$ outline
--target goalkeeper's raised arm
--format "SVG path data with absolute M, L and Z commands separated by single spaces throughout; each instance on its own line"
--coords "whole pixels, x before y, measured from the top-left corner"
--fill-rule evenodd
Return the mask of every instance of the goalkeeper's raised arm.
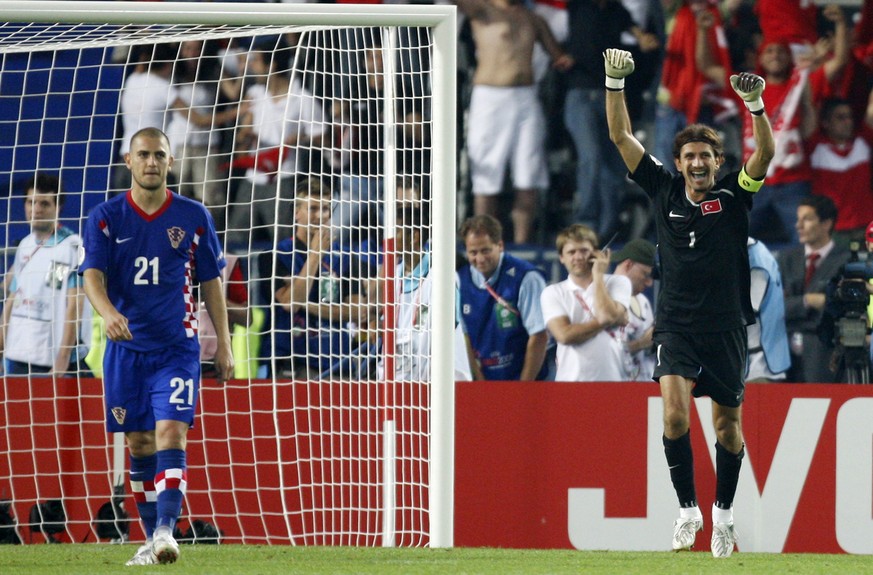
M 743 73 L 730 76 L 731 86 L 747 107 L 748 111 L 752 114 L 755 143 L 755 150 L 745 163 L 745 173 L 757 180 L 763 179 L 775 152 L 775 142 L 771 126 L 765 111 L 762 95 L 765 88 L 765 82 L 763 78 L 755 74 L 749 73 Z
M 645 152 L 643 146 L 634 136 L 623 93 L 625 78 L 634 72 L 634 62 L 630 52 L 618 49 L 608 49 L 603 53 L 606 76 L 605 80 L 607 117 L 610 139 L 616 146 L 630 172 L 634 172 Z M 775 152 L 775 144 L 772 129 L 764 108 L 762 95 L 765 88 L 765 80 L 758 75 L 749 73 L 743 73 L 730 76 L 732 88 L 744 102 L 748 110 L 752 114 L 755 143 L 755 150 L 745 163 L 745 173 L 756 180 L 763 179 Z
M 618 49 L 608 49 L 603 52 L 606 77 L 606 112 L 610 139 L 616 146 L 629 172 L 633 173 L 636 169 L 645 152 L 643 146 L 634 135 L 628 113 L 624 95 L 624 79 L 634 71 L 634 62 L 630 52 Z

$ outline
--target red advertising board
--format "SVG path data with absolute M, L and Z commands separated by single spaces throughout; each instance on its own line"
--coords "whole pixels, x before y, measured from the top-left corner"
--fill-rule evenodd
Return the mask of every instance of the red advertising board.
M 668 549 L 677 506 L 661 445 L 662 411 L 658 385 L 651 383 L 470 382 L 457 384 L 455 516 L 455 544 L 459 546 L 653 550 Z M 748 385 L 743 413 L 746 454 L 734 509 L 741 550 L 769 552 L 873 553 L 873 386 L 772 384 Z M 699 502 L 707 523 L 697 547 L 708 548 L 711 507 L 715 491 L 714 444 L 709 399 L 701 398 L 693 407 L 691 431 Z

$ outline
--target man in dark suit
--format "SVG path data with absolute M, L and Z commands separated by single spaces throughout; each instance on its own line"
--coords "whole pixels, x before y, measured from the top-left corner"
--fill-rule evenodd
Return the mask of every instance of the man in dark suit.
M 831 369 L 831 359 L 834 349 L 832 343 L 821 342 L 817 332 L 825 306 L 825 289 L 829 281 L 840 272 L 850 255 L 848 250 L 835 244 L 832 236 L 837 217 L 837 208 L 831 199 L 824 196 L 812 195 L 802 200 L 798 207 L 796 228 L 801 245 L 782 251 L 778 258 L 785 293 L 786 325 L 790 340 L 792 366 L 789 372 L 788 381 L 814 383 L 838 381 L 838 374 Z

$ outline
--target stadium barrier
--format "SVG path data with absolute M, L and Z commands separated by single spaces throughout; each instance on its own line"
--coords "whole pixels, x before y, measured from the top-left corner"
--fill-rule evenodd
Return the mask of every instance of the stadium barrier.
M 668 550 L 677 504 L 662 450 L 662 404 L 656 383 L 623 383 L 463 382 L 457 384 L 455 507 L 456 546 L 633 550 Z M 743 410 L 746 453 L 734 504 L 740 551 L 873 554 L 873 387 L 839 384 L 749 384 Z M 707 550 L 711 527 L 710 512 L 715 493 L 715 443 L 709 398 L 701 398 L 693 406 L 691 431 L 699 503 L 705 519 L 704 533 L 698 537 L 698 548 Z
M 667 550 L 676 506 L 661 446 L 661 402 L 657 385 L 650 383 L 458 382 L 455 492 L 455 546 L 636 550 Z M 350 465 L 359 452 L 374 453 L 377 436 L 353 433 L 357 426 L 367 428 L 372 422 L 328 422 L 338 411 L 315 409 L 320 396 L 340 393 L 336 383 L 280 382 L 278 387 L 204 384 L 199 416 L 189 442 L 190 471 L 184 521 L 197 517 L 213 523 L 226 534 L 223 542 L 333 544 L 328 534 L 358 523 L 361 533 L 379 532 L 366 525 L 381 521 L 375 511 L 315 513 L 342 500 L 344 509 L 359 507 L 354 502 L 378 498 L 377 488 L 355 476 L 377 471 L 378 462 Z M 747 450 L 734 509 L 742 551 L 873 554 L 873 387 L 841 385 L 751 384 L 743 411 Z M 85 541 L 93 516 L 112 494 L 111 437 L 104 432 L 100 380 L 31 381 L 4 377 L 0 402 L 6 406 L 29 405 L 37 409 L 0 409 L 0 498 L 10 498 L 24 543 L 44 541 L 24 526 L 38 491 L 42 499 L 63 499 L 69 525 L 59 541 Z M 699 501 L 708 521 L 701 542 L 709 540 L 709 511 L 714 493 L 714 444 L 708 399 L 697 400 L 691 418 Z M 426 513 L 397 517 L 400 545 L 409 528 L 427 520 Z M 366 386 L 352 386 L 363 391 L 343 398 L 349 405 L 366 405 L 377 394 Z M 292 473 L 300 498 L 279 487 L 278 475 Z M 272 420 L 277 404 L 281 411 L 292 414 L 280 423 L 278 437 Z M 426 465 L 404 471 L 427 481 Z M 298 541 L 287 537 L 288 531 L 317 534 Z M 9 432 L 28 425 L 45 430 L 38 433 Z M 321 433 L 322 427 L 348 429 L 347 434 Z M 312 488 L 341 478 L 334 490 Z M 295 437 L 320 435 L 321 441 L 299 442 Z M 411 428 L 426 426 L 425 420 L 401 422 Z M 142 538 L 138 524 L 132 524 L 131 539 Z M 373 545 L 370 535 L 348 544 Z M 337 455 L 327 467 L 323 462 L 327 452 Z M 125 508 L 136 515 L 130 495 Z M 288 412 L 290 406 L 314 408 Z M 289 462 L 284 470 L 276 461 Z

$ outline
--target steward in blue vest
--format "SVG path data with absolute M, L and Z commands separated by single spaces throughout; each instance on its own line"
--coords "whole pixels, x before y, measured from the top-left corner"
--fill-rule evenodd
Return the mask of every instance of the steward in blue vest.
M 504 252 L 492 278 L 488 277 L 484 287 L 478 287 L 479 282 L 474 281 L 474 273 L 482 279 L 482 274 L 476 271 L 468 264 L 458 271 L 462 315 L 472 346 L 476 353 L 486 380 L 519 380 L 523 369 L 530 335 L 525 326 L 525 319 L 519 309 L 519 296 L 525 277 L 531 273 L 539 275 L 544 285 L 545 280 L 541 271 L 531 264 Z M 547 369 L 544 364 L 536 379 L 545 378 Z
M 764 244 L 750 237 L 748 248 L 752 281 L 752 291 L 755 292 L 756 270 L 762 270 L 767 276 L 767 284 L 762 298 L 755 311 L 756 321 L 760 330 L 760 340 L 757 346 L 750 338 L 748 352 L 751 360 L 756 353 L 762 353 L 771 374 L 778 375 L 787 371 L 791 366 L 791 361 L 785 321 L 785 311 L 784 296 L 781 275 L 777 262 Z

